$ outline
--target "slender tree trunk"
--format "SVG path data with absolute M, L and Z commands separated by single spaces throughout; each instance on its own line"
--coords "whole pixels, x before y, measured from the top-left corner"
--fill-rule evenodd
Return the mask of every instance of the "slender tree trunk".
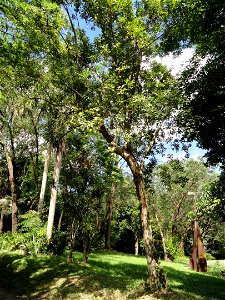
M 157 225 L 159 229 L 162 242 L 163 249 L 164 255 L 164 260 L 167 261 L 169 260 L 167 251 L 166 246 L 165 239 L 162 229 L 158 216 L 156 208 L 154 204 L 152 206 L 154 211 L 155 217 L 157 224 Z
M 61 211 L 58 223 L 58 232 L 62 231 L 61 230 L 62 220 L 64 212 L 64 209 L 61 210 L 63 211 Z
M 7 151 L 7 148 L 2 135 L 2 128 L 0 128 L 1 129 L 0 134 L 0 142 L 2 146 L 6 156 L 8 172 L 9 174 L 9 179 L 11 191 L 12 199 L 12 233 L 14 233 L 17 231 L 18 217 L 17 197 L 18 198 L 17 192 L 17 188 L 15 179 L 15 175 L 14 156 L 15 158 L 14 145 L 12 131 L 10 127 L 9 126 L 10 140 L 10 152 Z
M 73 260 L 74 244 L 75 239 L 79 226 L 79 222 L 76 222 L 76 220 L 74 216 L 73 218 L 70 226 L 69 239 L 69 251 L 68 262 L 72 262 Z
M 4 207 L 1 208 L 0 223 L 0 235 L 3 231 L 4 219 L 4 211 L 5 211 Z M 2 170 L 0 170 L 0 200 L 2 197 Z
M 42 178 L 42 182 L 40 194 L 38 208 L 38 214 L 41 219 L 42 215 L 44 200 L 45 194 L 47 181 L 48 171 L 51 158 L 51 152 L 52 146 L 50 142 L 49 142 L 46 155 L 45 158 L 44 169 Z
M 0 169 L 0 199 L 1 199 L 3 194 L 2 187 L 2 169 Z
M 73 256 L 74 248 L 74 241 L 73 243 L 70 239 L 69 246 L 69 255 L 67 260 L 70 264 L 73 260 Z
M 60 171 L 62 156 L 64 145 L 63 140 L 60 140 L 56 151 L 55 162 L 54 168 L 53 181 L 51 191 L 51 195 L 49 211 L 47 229 L 47 239 L 49 242 L 50 238 L 51 240 L 53 227 L 55 211 L 57 196 L 58 185 L 59 181 Z
M 11 188 L 12 200 L 12 233 L 14 233 L 17 231 L 18 217 L 17 197 L 17 190 L 15 180 L 15 176 L 14 172 L 15 172 L 13 161 L 10 155 L 6 152 L 6 156 L 8 168 L 9 174 L 9 179 Z
M 136 257 L 139 253 L 139 240 L 137 235 L 135 232 L 135 243 L 134 248 Z
M 111 224 L 112 218 L 113 204 L 115 195 L 116 185 L 115 183 L 112 183 L 111 191 L 111 195 L 108 198 L 106 209 L 106 223 L 105 240 L 105 248 L 106 250 L 110 250 L 111 248 L 111 244 L 110 240 L 111 236 Z
M 1 208 L 0 223 L 0 235 L 3 231 L 4 221 L 5 208 L 3 207 Z
M 38 166 L 39 158 L 39 137 L 38 130 L 36 124 L 33 123 L 35 135 L 35 140 L 36 152 L 35 156 L 34 173 L 34 178 L 36 189 L 37 193 L 38 192 L 39 184 L 38 180 L 39 176 L 39 170 Z
M 90 234 L 86 233 L 83 240 L 83 260 L 86 264 L 88 261 L 88 259 L 90 247 L 91 238 L 90 240 Z

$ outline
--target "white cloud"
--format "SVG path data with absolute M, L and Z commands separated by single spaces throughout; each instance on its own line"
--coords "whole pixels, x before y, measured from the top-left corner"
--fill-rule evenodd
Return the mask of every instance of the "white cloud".
M 173 76 L 179 75 L 178 74 L 182 71 L 183 71 L 188 64 L 194 53 L 194 49 L 192 48 L 186 48 L 188 49 L 184 49 L 179 56 L 174 56 L 171 52 L 169 55 L 162 57 L 163 58 L 158 57 L 155 59 L 157 62 L 161 62 L 162 64 L 166 65 L 168 69 L 170 69 Z
M 161 57 L 157 56 L 154 60 L 167 66 L 167 68 L 171 70 L 172 75 L 174 76 L 178 75 L 181 71 L 183 71 L 188 64 L 194 53 L 194 49 L 192 48 L 187 48 L 182 51 L 181 54 L 176 56 L 171 53 L 170 54 L 163 57 Z M 148 69 L 151 61 L 152 61 L 152 59 L 144 58 L 142 64 L 142 68 L 144 69 Z

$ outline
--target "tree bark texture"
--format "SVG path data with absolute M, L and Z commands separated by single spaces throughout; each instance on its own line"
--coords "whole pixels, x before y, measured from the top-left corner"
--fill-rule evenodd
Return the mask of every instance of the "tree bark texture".
M 110 242 L 111 234 L 111 224 L 113 208 L 113 204 L 115 195 L 116 185 L 115 183 L 112 183 L 111 191 L 111 195 L 108 198 L 106 209 L 106 219 L 105 217 L 106 223 L 105 240 L 105 248 L 106 250 L 110 250 L 111 248 L 111 240 Z
M 45 158 L 44 169 L 42 178 L 42 182 L 40 194 L 38 208 L 38 214 L 41 219 L 42 216 L 43 207 L 45 194 L 46 189 L 47 179 L 49 167 L 50 162 L 51 158 L 51 152 L 52 146 L 50 142 L 48 145 L 47 152 Z
M 135 243 L 134 248 L 136 257 L 139 253 L 139 240 L 137 235 L 135 232 Z
M 61 164 L 62 156 L 64 145 L 64 144 L 63 140 L 60 140 L 56 150 L 55 161 L 54 168 L 53 181 L 51 191 L 51 195 L 50 202 L 48 219 L 47 230 L 47 239 L 48 241 L 51 239 L 52 235 L 53 226 L 54 220 L 56 203 L 57 197 L 57 193 L 59 180 Z
M 60 232 L 61 231 L 62 221 L 64 213 L 64 211 L 62 208 L 58 222 L 58 232 Z
M 0 235 L 3 231 L 4 221 L 5 208 L 3 207 L 1 208 L 0 223 Z
M 159 265 L 155 255 L 156 254 L 154 245 L 153 240 L 152 229 L 149 220 L 148 203 L 144 188 L 144 181 L 142 176 L 141 171 L 137 165 L 132 171 L 133 173 L 137 196 L 139 200 L 140 204 L 140 211 L 142 228 L 144 245 L 145 253 L 147 260 L 148 273 L 148 277 L 146 283 L 146 288 L 152 293 L 167 287 L 165 274 Z

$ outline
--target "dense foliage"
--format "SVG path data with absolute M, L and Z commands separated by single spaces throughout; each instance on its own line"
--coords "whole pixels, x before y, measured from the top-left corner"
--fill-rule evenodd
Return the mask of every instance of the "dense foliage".
M 223 176 L 219 180 L 201 162 L 172 160 L 157 166 L 156 154 L 162 154 L 166 143 L 173 140 L 177 125 L 189 140 L 197 138 L 200 145 L 208 150 L 208 158 L 211 163 L 224 162 L 224 46 L 224 17 L 224 5 L 221 0 L 215 5 L 208 1 L 134 1 L 129 0 L 115 1 L 63 1 L 30 0 L 10 1 L 4 0 L 0 5 L 0 206 L 0 247 L 10 250 L 19 249 L 28 254 L 36 256 L 40 253 L 62 254 L 66 249 L 69 253 L 68 260 L 72 262 L 74 249 L 83 250 L 83 258 L 86 263 L 91 248 L 115 249 L 120 251 L 145 254 L 147 258 L 148 272 L 146 287 L 152 292 L 166 287 L 166 278 L 157 260 L 163 252 L 165 257 L 173 258 L 192 242 L 192 221 L 198 217 L 202 227 L 202 233 L 207 247 L 213 255 L 223 257 L 225 244 L 222 234 L 223 226 L 218 224 L 218 220 L 224 221 Z M 196 55 L 178 81 L 165 66 L 153 60 L 156 56 L 169 51 L 179 51 L 182 47 L 196 45 Z M 189 192 L 196 196 L 190 198 Z

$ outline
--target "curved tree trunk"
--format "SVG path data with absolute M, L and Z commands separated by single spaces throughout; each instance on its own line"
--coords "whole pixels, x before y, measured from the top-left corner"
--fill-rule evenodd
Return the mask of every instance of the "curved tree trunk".
M 55 211 L 57 197 L 57 193 L 59 180 L 61 163 L 62 158 L 63 148 L 64 145 L 63 140 L 60 140 L 57 149 L 55 159 L 54 172 L 53 177 L 53 181 L 51 190 L 51 194 L 49 211 L 47 229 L 47 239 L 49 242 L 50 238 L 51 240 L 53 227 Z
M 167 287 L 167 282 L 166 277 L 155 256 L 155 250 L 153 242 L 152 228 L 151 228 L 149 220 L 148 203 L 145 191 L 144 185 L 144 181 L 142 173 L 142 168 L 133 154 L 131 145 L 127 145 L 126 147 L 119 147 L 115 142 L 113 136 L 109 134 L 106 127 L 103 124 L 100 128 L 100 131 L 106 140 L 113 148 L 115 153 L 121 156 L 127 163 L 133 175 L 133 179 L 135 184 L 137 197 L 139 201 L 140 205 L 140 216 L 142 227 L 143 239 L 145 252 L 147 260 L 148 276 L 146 283 L 146 289 L 153 293 Z M 153 139 L 150 144 L 146 151 L 147 154 L 154 144 L 155 140 Z M 154 138 L 158 135 L 156 131 Z
M 49 142 L 46 155 L 45 158 L 44 169 L 42 178 L 42 182 L 40 194 L 38 208 L 38 214 L 40 218 L 42 217 L 42 213 L 44 201 L 46 187 L 47 181 L 48 171 L 51 158 L 51 152 L 52 146 L 50 142 Z
M 131 169 L 134 177 L 134 182 L 136 187 L 136 191 L 140 204 L 140 212 L 142 228 L 144 245 L 145 253 L 147 259 L 148 273 L 148 277 L 146 283 L 146 287 L 150 292 L 154 292 L 166 287 L 166 279 L 165 275 L 163 271 L 159 265 L 155 255 L 155 249 L 153 241 L 152 229 L 149 220 L 148 203 L 144 188 L 144 182 L 142 174 L 140 169 L 137 164 Z

